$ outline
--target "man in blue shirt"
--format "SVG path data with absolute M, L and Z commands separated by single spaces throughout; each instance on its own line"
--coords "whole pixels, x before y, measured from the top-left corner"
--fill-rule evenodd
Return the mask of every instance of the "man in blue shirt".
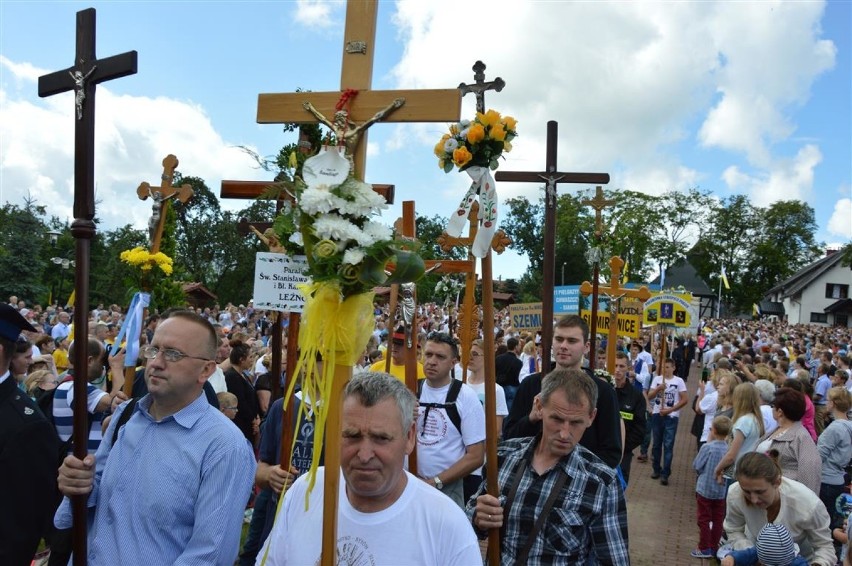
M 244 510 L 253 481 L 256 463 L 242 434 L 221 412 L 209 405 L 201 389 L 214 370 L 218 340 L 211 324 L 194 313 L 178 310 L 158 326 L 151 344 L 142 353 L 148 360 L 145 377 L 149 393 L 133 406 L 133 412 L 112 443 L 114 432 L 127 405 L 119 407 L 96 454 L 81 460 L 68 455 L 59 471 L 59 486 L 64 496 L 87 495 L 90 517 L 87 564 L 203 564 L 231 566 L 237 555 Z M 55 515 L 55 525 L 60 528 L 71 526 L 70 500 L 66 497 Z

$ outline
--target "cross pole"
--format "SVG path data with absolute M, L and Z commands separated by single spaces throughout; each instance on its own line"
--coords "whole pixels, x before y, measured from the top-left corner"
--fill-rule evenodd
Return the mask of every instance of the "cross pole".
M 541 172 L 497 172 L 494 178 L 498 181 L 545 183 L 545 210 L 543 272 L 542 307 L 542 359 L 544 368 L 549 368 L 553 333 L 553 311 L 555 272 L 556 210 L 557 200 L 557 183 L 592 184 L 599 183 L 606 184 L 611 180 L 608 173 L 581 173 L 557 171 L 558 125 L 556 121 L 548 121 L 547 129 L 546 170 Z
M 159 211 L 155 211 L 152 220 L 158 220 L 155 226 L 149 226 L 151 231 L 150 246 L 150 252 L 154 254 L 159 252 L 165 220 L 169 205 L 169 199 L 176 198 L 184 204 L 195 194 L 192 188 L 188 183 L 176 188 L 173 184 L 174 174 L 179 162 L 175 155 L 169 154 L 162 161 L 163 169 L 160 186 L 152 186 L 146 182 L 142 182 L 137 189 L 137 195 L 139 199 L 144 201 L 150 197 L 155 201 L 155 207 L 159 207 Z M 155 218 L 158 213 L 160 218 Z
M 458 89 L 371 91 L 371 86 L 377 15 L 378 11 L 378 0 L 349 0 L 347 4 L 341 75 L 341 91 L 356 88 L 359 92 L 349 107 L 349 119 L 355 122 L 367 122 L 378 113 L 386 109 L 391 101 L 398 98 L 404 99 L 404 105 L 394 110 L 382 121 L 389 122 L 448 122 L 460 120 L 461 96 Z M 315 110 L 330 119 L 334 114 L 342 92 L 300 92 L 277 94 L 260 94 L 258 100 L 257 123 L 317 123 L 317 119 L 303 104 L 310 103 Z M 354 155 L 355 177 L 363 181 L 365 172 L 367 131 L 362 133 Z
M 598 287 L 597 291 L 609 295 L 610 299 L 610 319 L 608 329 L 607 356 L 607 371 L 612 374 L 614 370 L 617 335 L 618 300 L 624 297 L 639 299 L 643 303 L 649 299 L 651 295 L 647 287 L 643 285 L 637 289 L 627 289 L 620 285 L 621 271 L 624 266 L 624 262 L 619 256 L 613 256 L 610 260 L 611 276 L 609 286 Z M 581 294 L 586 295 L 593 293 L 593 286 L 588 281 L 584 281 L 580 288 Z M 590 353 L 590 360 L 596 357 L 594 349 Z M 592 314 L 594 324 L 597 312 Z M 597 299 L 593 298 L 593 306 L 597 304 Z
M 600 270 L 599 272 L 600 260 L 600 245 L 603 237 L 602 210 L 610 205 L 614 205 L 616 201 L 612 199 L 608 200 L 605 197 L 601 186 L 596 186 L 595 198 L 583 200 L 581 204 L 585 206 L 591 206 L 595 211 L 595 229 L 594 236 L 595 246 L 593 266 L 592 300 L 591 311 L 590 344 L 589 367 L 594 371 L 596 362 L 595 358 L 597 334 L 597 316 L 599 291 L 598 293 Z
M 39 77 L 38 93 L 41 98 L 71 90 L 75 91 L 74 220 L 71 226 L 76 248 L 75 271 L 75 303 L 74 318 L 75 334 L 85 338 L 88 334 L 88 301 L 91 239 L 95 236 L 94 163 L 95 104 L 96 84 L 137 73 L 137 52 L 132 51 L 100 60 L 96 58 L 96 11 L 91 8 L 76 13 L 76 51 L 73 65 L 69 68 Z M 88 429 L 86 399 L 86 381 L 84 372 L 78 372 L 74 380 L 73 432 L 75 457 L 82 459 L 86 456 Z M 87 549 L 87 495 L 72 496 L 74 566 L 86 565 Z M 75 367 L 84 368 L 87 364 L 86 348 L 77 348 L 73 362 Z

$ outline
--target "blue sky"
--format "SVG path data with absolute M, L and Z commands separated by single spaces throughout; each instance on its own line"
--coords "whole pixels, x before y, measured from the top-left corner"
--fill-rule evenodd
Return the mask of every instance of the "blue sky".
M 380 2 L 373 89 L 450 88 L 472 80 L 472 63 L 485 60 L 487 79 L 499 75 L 508 83 L 501 94 L 488 93 L 486 105 L 518 118 L 519 137 L 501 170 L 543 169 L 546 121 L 553 119 L 560 123 L 559 166 L 561 170 L 610 172 L 613 187 L 656 193 L 698 186 L 722 198 L 742 192 L 759 205 L 796 197 L 815 207 L 820 242 L 841 243 L 852 240 L 852 10 L 849 2 L 476 2 L 405 2 Z M 37 98 L 37 76 L 72 65 L 76 10 L 97 8 L 97 53 L 100 58 L 130 50 L 139 51 L 139 73 L 98 86 L 96 177 L 102 226 L 109 228 L 129 222 L 143 229 L 150 208 L 134 197 L 139 182 L 158 180 L 161 159 L 169 152 L 178 155 L 182 174 L 201 176 L 217 194 L 222 179 L 270 179 L 234 146 L 247 145 L 268 156 L 289 141 L 278 126 L 255 124 L 257 93 L 338 90 L 344 4 L 329 2 L 0 2 L 0 200 L 19 203 L 28 190 L 60 218 L 71 218 L 73 162 L 73 95 Z M 383 214 L 389 224 L 400 215 L 402 200 L 415 199 L 420 214 L 449 216 L 466 189 L 465 176 L 440 172 L 431 149 L 444 130 L 444 124 L 383 125 L 370 129 L 367 181 L 396 184 L 396 204 Z M 495 276 L 518 277 L 526 268 L 526 259 L 509 252 L 494 262 Z M 535 200 L 540 192 L 537 185 L 506 184 L 497 188 L 502 200 L 519 194 Z M 473 100 L 464 100 L 463 116 L 473 115 Z

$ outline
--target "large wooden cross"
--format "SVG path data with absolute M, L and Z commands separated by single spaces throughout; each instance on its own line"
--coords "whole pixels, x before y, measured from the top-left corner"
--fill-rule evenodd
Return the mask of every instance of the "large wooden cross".
M 595 198 L 583 200 L 581 204 L 585 206 L 591 206 L 595 211 L 595 228 L 593 240 L 594 244 L 591 249 L 593 268 L 592 297 L 591 314 L 590 343 L 589 366 L 594 371 L 596 361 L 595 357 L 597 334 L 598 289 L 599 284 L 601 253 L 601 246 L 603 235 L 602 210 L 610 205 L 614 205 L 617 201 L 606 199 L 601 186 L 596 186 Z
M 594 184 L 599 183 L 606 184 L 611 180 L 608 173 L 578 173 L 557 171 L 558 125 L 556 121 L 548 121 L 547 129 L 546 170 L 538 172 L 497 172 L 494 178 L 498 181 L 523 182 L 545 182 L 545 210 L 542 305 L 542 357 L 544 368 L 549 367 L 553 333 L 553 312 L 555 272 L 556 209 L 557 205 L 557 183 Z
M 624 266 L 624 262 L 619 256 L 613 256 L 609 263 L 611 271 L 610 284 L 602 287 L 595 285 L 596 291 L 608 295 L 610 300 L 610 318 L 608 328 L 607 355 L 607 370 L 611 375 L 614 371 L 617 334 L 618 300 L 624 297 L 639 299 L 643 303 L 649 299 L 651 294 L 648 288 L 644 285 L 637 289 L 628 289 L 621 286 L 621 271 Z M 593 285 L 584 280 L 580 288 L 581 294 L 586 295 L 593 293 Z M 596 358 L 596 350 L 591 350 L 589 355 L 590 361 Z M 597 314 L 596 309 L 591 318 L 594 324 Z M 598 304 L 596 295 L 593 299 L 593 305 Z
M 371 91 L 372 75 L 378 5 L 378 0 L 352 0 L 347 3 L 346 19 L 342 59 L 341 90 L 355 89 L 359 91 L 351 103 L 349 118 L 352 122 L 364 123 L 370 120 L 378 113 L 384 111 L 393 100 L 403 98 L 405 103 L 383 119 L 388 122 L 451 122 L 460 120 L 461 94 L 457 89 Z M 319 119 L 303 106 L 308 102 L 319 113 L 330 118 L 334 115 L 341 92 L 300 92 L 276 94 L 260 94 L 258 100 L 257 123 L 316 123 Z M 367 132 L 363 131 L 357 144 L 354 158 L 356 178 L 363 180 L 366 160 Z
M 137 197 L 143 201 L 151 197 L 154 202 L 152 209 L 152 216 L 149 222 L 149 232 L 150 252 L 154 254 L 159 252 L 161 243 L 163 230 L 170 200 L 174 198 L 185 204 L 195 193 L 189 183 L 178 187 L 173 186 L 174 174 L 179 162 L 175 155 L 169 154 L 162 160 L 163 170 L 161 177 L 161 186 L 152 186 L 146 182 L 142 182 L 137 189 Z
M 94 163 L 95 103 L 96 84 L 133 74 L 137 72 L 137 52 L 133 51 L 99 60 L 96 56 L 96 11 L 91 8 L 76 13 L 76 51 L 73 65 L 69 68 L 39 77 L 38 93 L 41 98 L 72 90 L 75 94 L 74 220 L 70 228 L 76 244 L 75 271 L 75 298 L 74 323 L 76 336 L 88 336 L 90 245 L 95 234 Z M 87 453 L 87 440 L 89 425 L 87 421 L 86 394 L 87 383 L 83 372 L 79 372 L 74 379 L 73 435 L 75 457 L 82 459 Z M 75 566 L 85 565 L 87 556 L 86 524 L 87 510 L 87 495 L 72 496 L 73 532 L 73 553 Z M 75 367 L 82 368 L 87 366 L 87 352 L 85 348 L 77 348 L 73 362 Z

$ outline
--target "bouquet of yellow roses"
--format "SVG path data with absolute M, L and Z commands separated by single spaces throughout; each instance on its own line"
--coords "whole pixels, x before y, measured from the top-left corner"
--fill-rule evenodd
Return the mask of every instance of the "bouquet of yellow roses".
M 464 229 L 471 206 L 478 196 L 480 203 L 480 226 L 471 248 L 471 252 L 475 257 L 484 258 L 490 249 L 492 239 L 496 231 L 498 204 L 495 182 L 490 172 L 498 168 L 500 158 L 504 151 L 509 152 L 512 148 L 511 142 L 517 135 L 516 120 L 509 116 L 502 117 L 496 110 L 489 110 L 484 113 L 477 113 L 475 120 L 471 122 L 466 120 L 450 126 L 450 130 L 435 147 L 435 153 L 439 159 L 439 165 L 445 172 L 449 172 L 455 167 L 467 173 L 472 179 L 470 187 L 455 212 L 450 217 L 446 232 L 453 237 L 459 237 Z
M 464 120 L 449 127 L 449 133 L 445 133 L 433 149 L 439 161 L 439 165 L 447 174 L 457 166 L 461 172 L 473 166 L 487 167 L 495 171 L 498 167 L 498 160 L 504 151 L 509 152 L 512 148 L 511 142 L 517 135 L 515 119 L 510 116 L 503 117 L 493 109 L 483 113 L 478 112 L 474 121 Z

